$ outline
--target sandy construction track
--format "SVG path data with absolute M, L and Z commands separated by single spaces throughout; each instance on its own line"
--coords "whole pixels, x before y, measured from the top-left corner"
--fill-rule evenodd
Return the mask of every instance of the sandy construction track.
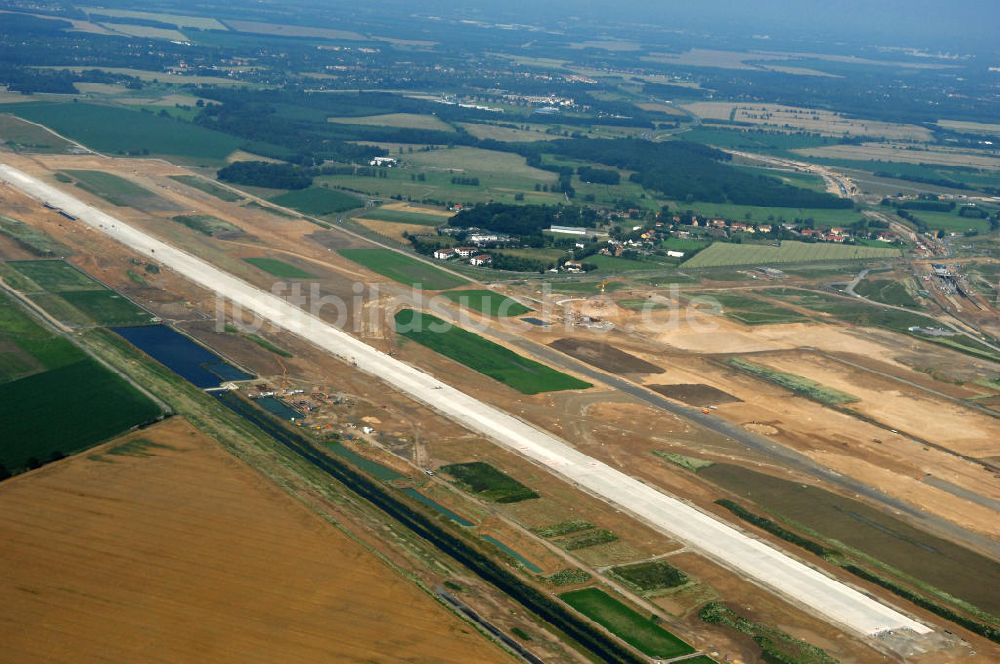
M 165 243 L 9 165 L 0 165 L 0 178 L 34 198 L 61 208 L 87 225 L 178 272 L 190 280 L 356 366 L 360 370 L 381 379 L 404 394 L 435 409 L 464 426 L 528 458 L 576 485 L 631 513 L 653 527 L 689 545 L 791 601 L 857 633 L 870 635 L 889 630 L 909 628 L 920 634 L 932 631 L 926 626 L 693 507 L 580 452 L 555 437 L 454 388 L 424 372 L 387 355 L 284 300 L 235 277 L 194 256 Z

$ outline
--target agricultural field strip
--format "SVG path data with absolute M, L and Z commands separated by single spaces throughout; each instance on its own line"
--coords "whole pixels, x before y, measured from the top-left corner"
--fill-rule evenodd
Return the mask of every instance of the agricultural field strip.
M 924 635 L 932 629 L 756 539 L 710 515 L 575 450 L 566 443 L 498 409 L 481 402 L 422 371 L 393 358 L 282 299 L 241 280 L 192 255 L 156 239 L 54 187 L 5 164 L 0 164 L 0 178 L 40 201 L 48 201 L 79 217 L 82 222 L 136 251 L 157 260 L 197 284 L 227 298 L 385 382 L 419 402 L 423 403 L 499 444 L 544 466 L 549 470 L 629 512 L 664 533 L 687 544 L 775 592 L 854 632 L 869 635 L 896 629 L 909 629 Z

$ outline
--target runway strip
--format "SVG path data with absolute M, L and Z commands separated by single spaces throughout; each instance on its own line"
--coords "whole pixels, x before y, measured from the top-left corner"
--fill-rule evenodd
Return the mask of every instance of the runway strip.
M 466 427 L 530 459 L 581 488 L 630 513 L 657 530 L 684 543 L 769 590 L 853 632 L 867 635 L 907 628 L 924 635 L 932 629 L 678 499 L 668 495 L 578 451 L 556 437 L 445 384 L 429 374 L 393 358 L 282 299 L 225 272 L 203 260 L 160 241 L 106 213 L 8 165 L 0 164 L 0 178 L 32 197 L 62 209 L 93 228 L 269 321 L 329 352 Z

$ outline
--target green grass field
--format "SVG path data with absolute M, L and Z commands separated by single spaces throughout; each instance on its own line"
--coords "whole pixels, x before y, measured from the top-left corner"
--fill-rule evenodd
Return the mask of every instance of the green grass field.
M 440 226 L 446 224 L 447 218 L 440 215 L 423 214 L 401 210 L 396 210 L 375 208 L 366 211 L 360 216 L 366 219 L 418 225 L 425 225 L 433 227 Z
M 562 600 L 578 611 L 648 656 L 662 658 L 671 658 L 695 652 L 692 647 L 648 618 L 597 588 L 587 588 L 560 594 Z
M 81 290 L 60 292 L 59 296 L 73 307 L 101 326 L 122 326 L 145 325 L 153 322 L 153 316 L 123 296 L 109 289 L 99 290 Z
M 292 191 L 268 199 L 274 204 L 294 209 L 304 214 L 315 216 L 323 216 L 364 206 L 364 202 L 357 197 L 335 190 L 322 187 L 311 187 L 306 189 Z
M 538 497 L 537 493 L 489 464 L 482 462 L 470 462 L 443 466 L 440 470 L 452 476 L 460 487 L 487 500 L 499 503 L 513 503 Z
M 354 248 L 338 250 L 341 255 L 377 273 L 403 284 L 430 290 L 443 290 L 457 287 L 469 283 L 465 278 L 441 270 L 432 265 L 398 252 L 382 248 Z
M 408 113 L 393 113 L 379 115 L 359 117 L 334 117 L 328 118 L 329 122 L 338 124 L 368 126 L 378 126 L 454 132 L 454 128 L 450 125 L 433 115 L 428 115 Z
M 130 181 L 116 175 L 100 171 L 84 170 L 66 170 L 65 173 L 69 175 L 75 180 L 78 187 L 88 192 L 106 200 L 116 206 L 149 209 L 161 208 L 168 202 L 146 189 Z
M 50 292 L 59 292 L 75 290 L 91 290 L 102 287 L 87 275 L 71 265 L 61 260 L 29 260 L 25 261 L 9 261 L 7 264 L 21 274 L 29 279 L 41 289 Z
M 469 147 L 418 151 L 399 156 L 407 167 L 386 169 L 384 177 L 369 177 L 358 175 L 319 176 L 317 182 L 364 192 L 373 197 L 401 196 L 414 201 L 432 200 L 471 203 L 493 201 L 515 203 L 516 194 L 523 194 L 523 203 L 555 204 L 565 203 L 563 193 L 535 191 L 535 185 L 554 185 L 558 179 L 554 173 L 528 166 L 524 157 L 515 154 Z M 462 185 L 451 182 L 455 177 L 479 179 L 479 185 Z
M 58 368 L 85 359 L 84 353 L 67 340 L 49 331 L 24 312 L 5 293 L 0 293 L 0 384 L 19 379 L 35 373 Z
M 987 219 L 964 217 L 960 216 L 957 211 L 951 212 L 938 212 L 918 210 L 911 210 L 912 215 L 925 222 L 931 230 L 942 230 L 949 233 L 963 233 L 967 231 L 974 230 L 980 233 L 985 233 L 989 231 L 989 223 Z
M 441 294 L 441 295 L 457 303 L 463 308 L 468 308 L 493 317 L 504 317 L 519 316 L 531 312 L 531 309 L 510 298 L 495 292 L 483 289 L 471 289 L 469 290 L 448 291 Z
M 826 405 L 836 406 L 858 401 L 858 397 L 822 385 L 804 377 L 780 371 L 738 358 L 729 359 L 728 364 L 744 372 L 787 389 L 799 395 Z
M 11 115 L 0 115 L 0 141 L 15 151 L 22 152 L 48 154 L 65 154 L 73 147 L 70 143 L 43 128 Z
M 568 551 L 576 551 L 617 541 L 619 538 L 613 531 L 606 529 L 593 529 L 578 535 L 557 539 L 556 544 Z
M 623 272 L 670 269 L 676 266 L 676 262 L 663 258 L 654 257 L 642 260 L 634 260 L 618 257 L 595 254 L 586 258 L 581 262 L 596 265 L 599 273 L 618 273 Z
M 708 240 L 688 239 L 671 237 L 664 240 L 661 244 L 661 248 L 671 250 L 690 252 L 698 251 L 710 245 L 712 241 Z
M 719 203 L 675 201 L 670 203 L 671 210 L 690 211 L 700 216 L 717 217 L 741 221 L 751 221 L 755 223 L 780 223 L 784 221 L 790 222 L 799 219 L 813 219 L 817 226 L 848 226 L 862 218 L 860 213 L 851 208 L 843 209 L 765 207 Z
M 264 257 L 254 257 L 252 258 L 245 258 L 244 261 L 274 276 L 283 278 L 304 279 L 315 276 L 310 273 L 300 268 L 277 259 Z
M 723 315 L 748 325 L 779 324 L 794 322 L 805 320 L 804 316 L 790 309 L 744 295 L 714 291 L 692 294 L 705 300 L 716 302 L 721 305 Z
M 685 573 L 663 561 L 658 560 L 626 565 L 611 568 L 611 574 L 624 582 L 635 590 L 642 592 L 651 592 L 680 586 L 685 584 L 690 580 Z
M 138 424 L 152 420 L 160 414 L 160 409 L 121 378 L 89 357 L 59 368 L 29 376 L 0 386 L 0 428 L 4 433 L 4 443 L 0 448 L 0 462 L 10 470 L 15 471 L 50 460 L 55 455 L 68 455 L 90 446 Z
M 596 527 L 593 523 L 582 520 L 569 520 L 533 529 L 534 533 L 545 538 L 553 538 L 581 532 L 593 529 Z
M 168 177 L 185 185 L 199 190 L 227 202 L 236 202 L 242 200 L 242 197 L 229 189 L 219 186 L 196 176 L 184 175 L 169 176 Z
M 0 215 L 0 233 L 13 239 L 21 246 L 36 255 L 45 257 L 66 256 L 73 254 L 72 250 L 43 232 L 21 221 Z
M 857 246 L 827 243 L 807 243 L 795 241 L 783 241 L 780 246 L 725 243 L 717 242 L 705 249 L 683 264 L 684 269 L 753 265 L 778 265 L 796 263 L 874 260 L 895 258 L 901 255 L 900 250 L 895 248 Z
M 871 300 L 897 306 L 917 309 L 921 306 L 908 291 L 904 284 L 897 281 L 882 279 L 863 279 L 855 288 L 855 292 Z
M 171 219 L 198 232 L 208 236 L 241 234 L 242 230 L 238 227 L 220 218 L 210 215 L 177 215 Z
M 519 355 L 508 349 L 473 333 L 449 324 L 433 316 L 405 308 L 395 315 L 397 332 L 401 335 L 494 379 L 504 383 L 523 394 L 536 394 L 542 392 L 590 388 L 590 384 Z
M 19 103 L 0 106 L 0 110 L 49 127 L 61 134 L 99 152 L 111 154 L 142 154 L 145 149 L 149 154 L 182 157 L 201 164 L 220 165 L 227 156 L 239 147 L 240 140 L 231 136 L 172 118 L 161 117 L 156 114 L 130 110 L 119 107 L 80 103 Z
M 109 326 L 143 325 L 152 322 L 153 316 L 120 294 L 108 288 L 62 260 L 39 260 L 35 261 L 11 261 L 6 265 L 31 281 L 17 285 L 51 315 L 65 324 L 72 326 L 84 326 L 90 324 Z
M 102 366 L 65 338 L 44 328 L 4 294 L 0 294 L 0 432 L 0 463 L 13 472 L 51 459 L 54 453 L 70 454 L 159 415 L 159 409 L 123 380 Z

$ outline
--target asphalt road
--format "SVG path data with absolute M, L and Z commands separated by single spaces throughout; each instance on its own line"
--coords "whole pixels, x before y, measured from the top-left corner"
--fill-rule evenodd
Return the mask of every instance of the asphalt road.
M 645 523 L 743 575 L 747 579 L 832 622 L 858 634 L 871 635 L 905 628 L 923 635 L 933 630 L 921 623 L 691 505 L 580 452 L 553 435 L 458 390 L 427 373 L 383 353 L 287 301 L 238 278 L 193 255 L 164 242 L 58 189 L 7 165 L 0 165 L 0 178 L 42 203 L 46 201 L 78 217 L 79 223 L 104 234 L 175 272 L 350 364 L 499 445 L 525 457 L 559 477 L 637 517 Z

